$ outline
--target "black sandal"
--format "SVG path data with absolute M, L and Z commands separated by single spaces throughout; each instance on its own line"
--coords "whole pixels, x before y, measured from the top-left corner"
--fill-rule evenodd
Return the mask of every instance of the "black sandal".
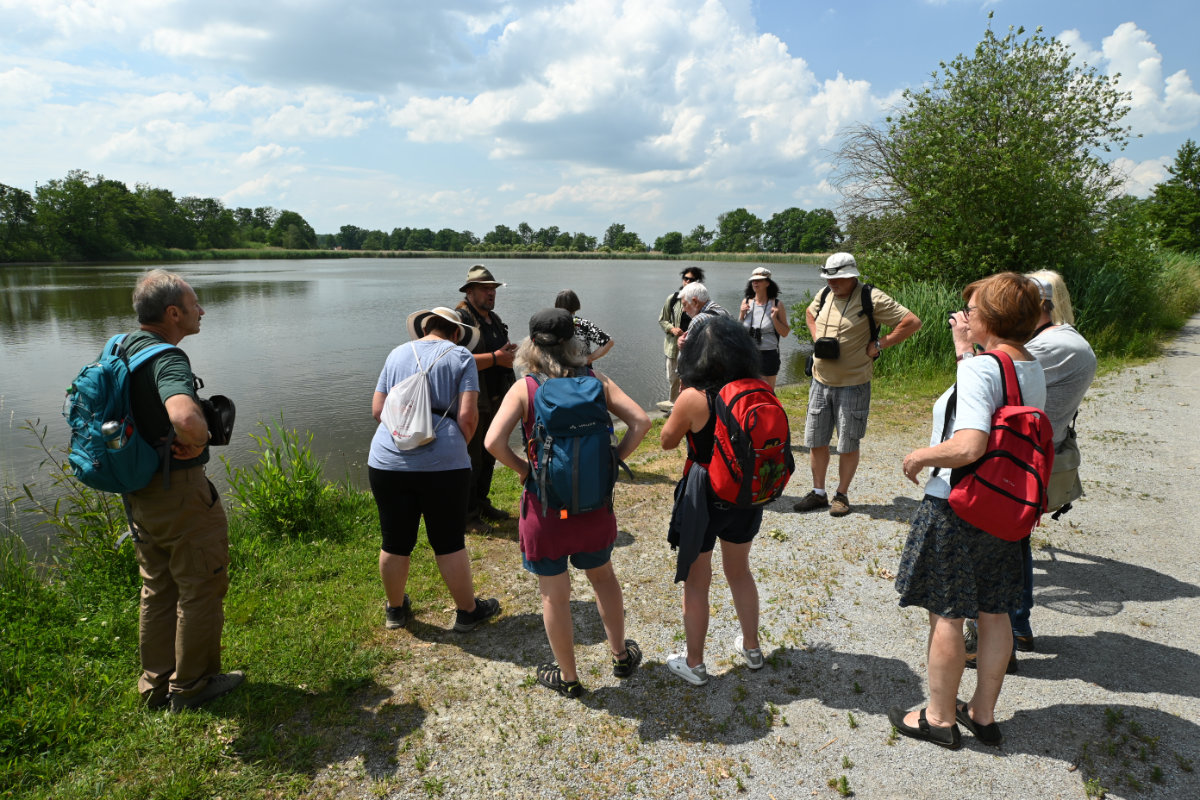
M 613 655 L 613 676 L 620 678 L 626 678 L 632 675 L 642 660 L 642 653 L 636 641 L 629 639 L 625 639 L 625 658 L 619 658 Z
M 888 719 L 898 732 L 911 738 L 928 741 L 942 747 L 953 750 L 961 748 L 961 735 L 956 723 L 946 727 L 934 726 L 928 723 L 926 717 L 926 709 L 920 709 L 918 727 L 913 727 L 905 724 L 903 720 L 907 712 L 896 705 L 888 710 Z
M 980 743 L 990 746 L 999 746 L 1003 741 L 1003 736 L 998 724 L 994 722 L 986 725 L 981 725 L 970 718 L 969 706 L 966 702 L 956 701 L 956 719 L 970 731 Z
M 584 693 L 584 688 L 579 680 L 568 682 L 563 680 L 560 667 L 555 663 L 548 663 L 540 666 L 537 671 L 537 679 L 538 683 L 567 697 L 578 698 Z

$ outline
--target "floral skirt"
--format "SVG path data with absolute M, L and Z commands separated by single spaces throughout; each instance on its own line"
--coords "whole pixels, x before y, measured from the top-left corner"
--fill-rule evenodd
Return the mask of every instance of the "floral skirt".
M 945 618 L 976 618 L 980 612 L 1001 614 L 1021 608 L 1024 579 L 1020 541 L 1008 542 L 991 535 L 957 518 L 947 500 L 926 495 L 915 514 L 897 572 L 895 587 L 900 596 L 899 606 L 916 605 Z

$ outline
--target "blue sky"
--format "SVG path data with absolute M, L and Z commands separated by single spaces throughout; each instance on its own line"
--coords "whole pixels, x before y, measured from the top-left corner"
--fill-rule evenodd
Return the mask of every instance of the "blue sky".
M 790 206 L 839 209 L 840 198 L 829 183 L 840 132 L 850 125 L 878 121 L 904 89 L 921 85 L 942 62 L 972 51 L 989 22 L 1001 36 L 1010 25 L 1042 29 L 1070 44 L 1079 59 L 1107 74 L 1121 73 L 1119 87 L 1133 95 L 1127 122 L 1140 137 L 1114 157 L 1131 193 L 1147 195 L 1186 138 L 1200 139 L 1200 53 L 1197 3 L 1175 0 L 1135 3 L 1106 0 L 886 0 L 825 4 L 788 0 L 437 0 L 0 0 L 0 183 L 30 190 L 73 169 L 224 201 L 229 207 L 267 205 L 299 212 L 321 233 L 350 223 L 364 228 L 445 227 L 482 233 L 519 222 L 600 236 L 615 221 L 651 242 L 666 231 L 715 226 L 717 214 L 744 206 L 764 219 Z

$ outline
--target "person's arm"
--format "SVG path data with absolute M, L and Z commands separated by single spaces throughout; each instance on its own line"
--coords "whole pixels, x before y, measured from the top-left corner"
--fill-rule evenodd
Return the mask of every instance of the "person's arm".
M 816 319 L 810 307 L 805 311 L 806 319 L 806 324 L 809 331 L 811 340 L 815 342 L 817 338 L 816 325 Z
M 460 392 L 458 398 L 456 421 L 465 441 L 470 442 L 478 424 L 479 418 L 477 400 L 479 392 L 472 390 Z
M 952 437 L 932 447 L 920 448 L 911 452 L 904 458 L 903 465 L 904 476 L 917 485 L 920 472 L 927 467 L 953 468 L 973 463 L 985 453 L 989 433 L 975 429 L 963 428 L 954 433 Z
M 381 420 L 381 416 L 385 403 L 387 394 L 375 390 L 372 401 L 372 416 L 378 424 Z
M 772 322 L 776 332 L 780 338 L 784 338 L 789 334 L 790 330 L 787 318 L 786 310 L 783 304 L 777 301 L 772 310 Z
M 675 449 L 683 439 L 688 431 L 697 432 L 707 424 L 709 415 L 707 399 L 703 391 L 693 388 L 687 388 L 682 391 L 676 401 L 669 416 L 660 433 L 660 444 L 663 450 Z
M 169 396 L 164 403 L 172 426 L 176 433 L 171 445 L 172 454 L 176 459 L 183 460 L 198 457 L 208 445 L 210 435 L 206 421 L 200 406 L 192 396 L 182 393 Z
M 961 310 L 950 315 L 949 320 L 956 357 L 960 362 L 963 357 L 969 357 L 974 355 L 974 345 L 967 339 L 968 327 L 965 316 Z
M 497 350 L 473 355 L 479 373 L 491 367 L 513 368 L 516 346 L 509 343 Z
M 600 346 L 588 356 L 587 363 L 590 364 L 607 354 L 614 346 L 614 340 L 610 337 L 607 342 Z
M 520 379 L 509 388 L 493 421 L 485 435 L 484 444 L 486 448 L 498 461 L 516 472 L 520 482 L 524 484 L 530 470 L 529 462 L 517 455 L 509 445 L 509 439 L 514 428 L 527 414 L 528 392 L 526 381 Z
M 738 321 L 744 321 L 750 307 L 749 304 L 749 299 L 743 298 L 739 308 Z
M 882 350 L 900 344 L 919 330 L 922 326 L 922 321 L 909 311 L 900 321 L 889 334 L 881 336 L 874 342 L 869 342 L 867 346 L 867 354 L 873 358 L 877 357 Z
M 680 336 L 683 332 L 675 323 L 672 317 L 672 301 L 676 296 L 673 294 L 667 298 L 660 314 L 659 322 L 664 334 L 676 337 Z
M 600 373 L 596 373 L 596 377 L 600 379 L 604 385 L 606 401 L 609 410 L 628 426 L 617 447 L 617 458 L 624 460 L 636 449 L 652 425 L 646 412 L 634 401 L 611 379 Z

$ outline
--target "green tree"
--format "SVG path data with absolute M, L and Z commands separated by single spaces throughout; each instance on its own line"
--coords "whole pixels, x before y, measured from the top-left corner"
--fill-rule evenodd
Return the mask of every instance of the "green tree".
M 597 246 L 597 238 L 578 231 L 572 238 L 570 250 L 577 252 L 587 252 L 594 251 Z
M 345 250 L 362 250 L 368 231 L 357 226 L 347 224 L 340 227 L 337 237 L 338 245 Z
M 718 236 L 711 249 L 718 252 L 736 252 L 757 251 L 761 249 L 761 240 L 763 232 L 763 223 L 758 217 L 744 208 L 740 208 L 718 215 Z
M 483 243 L 487 245 L 510 247 L 519 243 L 520 239 L 517 233 L 510 228 L 504 225 L 496 225 L 495 228 L 484 236 Z
M 430 228 L 411 229 L 404 245 L 404 249 L 412 251 L 424 251 L 433 249 L 434 233 Z
M 534 232 L 531 226 L 526 222 L 522 222 L 518 224 L 517 232 L 519 239 L 519 243 L 523 244 L 527 246 L 533 243 L 534 239 Z
M 886 231 L 920 261 L 954 281 L 967 280 L 1004 269 L 1027 270 L 1031 265 L 1061 268 L 1094 257 L 1096 217 L 1120 182 L 1101 154 L 1125 147 L 1130 131 L 1119 123 L 1128 111 L 1128 95 L 1117 91 L 1112 80 L 1090 67 L 1073 65 L 1070 48 L 1039 30 L 1029 37 L 1020 28 L 999 39 L 989 27 L 974 53 L 942 64 L 925 88 L 904 91 L 899 107 L 883 127 L 859 126 L 846 137 L 839 152 L 837 182 L 845 197 L 845 216 L 890 216 L 891 225 L 859 227 L 862 232 Z
M 204 249 L 213 248 L 228 248 L 233 247 L 237 224 L 232 212 L 225 208 L 222 201 L 212 198 L 185 197 L 178 202 L 184 218 L 188 221 L 195 232 L 196 246 Z
M 1173 165 L 1167 168 L 1170 178 L 1156 186 L 1152 198 L 1152 217 L 1160 226 L 1160 239 L 1166 247 L 1188 252 L 1200 251 L 1200 149 L 1193 140 L 1189 139 L 1179 148 Z
M 13 187 L 0 184 L 0 261 L 12 261 L 35 257 L 37 250 L 34 239 L 34 200 L 29 192 Z
M 804 252 L 801 243 L 804 237 L 808 213 L 800 208 L 792 207 L 775 214 L 763 224 L 763 248 L 766 252 L 783 253 L 793 253 Z
M 683 245 L 683 252 L 688 253 L 701 252 L 707 249 L 714 239 L 714 232 L 708 231 L 704 225 L 698 225 L 684 238 Z
M 842 241 L 843 237 L 834 214 L 830 209 L 819 208 L 811 211 L 806 215 L 798 252 L 808 253 L 827 252 L 831 251 Z
M 279 213 L 268 236 L 268 243 L 274 246 L 289 249 L 312 249 L 316 247 L 317 239 L 315 232 L 299 213 L 285 210 Z
M 387 234 L 380 230 L 371 230 L 366 235 L 363 241 L 362 250 L 379 251 L 388 249 L 389 243 L 389 238 Z
M 683 233 L 674 231 L 665 234 L 657 238 L 654 245 L 654 249 L 665 254 L 675 255 L 683 253 Z

